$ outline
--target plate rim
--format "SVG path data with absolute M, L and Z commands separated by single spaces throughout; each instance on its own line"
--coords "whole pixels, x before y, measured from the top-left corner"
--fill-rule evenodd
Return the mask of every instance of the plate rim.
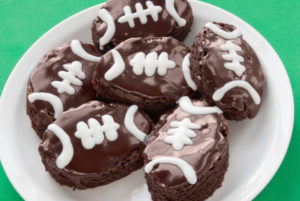
M 244 24 L 250 30 L 260 37 L 263 42 L 269 46 L 269 48 L 277 61 L 278 65 L 282 66 L 283 73 L 282 75 L 285 80 L 286 85 L 287 89 L 286 93 L 289 98 L 285 101 L 289 101 L 290 107 L 291 105 L 291 110 L 289 115 L 290 121 L 287 121 L 288 125 L 288 128 L 286 128 L 286 134 L 290 135 L 286 137 L 286 143 L 281 148 L 280 156 L 277 157 L 277 162 L 274 167 L 269 173 L 267 177 L 259 182 L 252 190 L 245 195 L 244 200 L 252 200 L 264 189 L 274 176 L 277 171 L 281 165 L 286 154 L 291 140 L 293 130 L 295 109 L 294 106 L 294 98 L 292 90 L 291 83 L 286 70 L 280 58 L 275 50 L 272 46 L 259 32 L 246 22 L 237 16 L 223 9 L 211 4 L 205 2 L 194 0 L 188 0 L 189 2 L 204 5 L 220 11 L 232 17 L 236 20 Z M 86 12 L 100 6 L 106 2 L 92 6 L 74 14 L 60 22 L 50 29 L 31 45 L 29 49 L 24 53 L 15 66 L 9 76 L 6 82 L 0 97 L 0 111 L 2 111 L 4 107 L 4 100 L 8 93 L 9 86 L 13 85 L 12 80 L 16 73 L 22 66 L 22 64 L 31 51 L 38 45 L 41 40 L 57 30 L 57 29 L 65 24 L 71 19 L 81 15 Z M 8 164 L 9 159 L 3 154 L 5 150 L 0 146 L 0 157 L 2 166 L 5 172 L 7 177 L 14 188 L 18 193 L 24 200 L 30 200 L 31 198 L 27 191 L 20 185 L 16 182 L 7 164 Z M 0 131 L 0 138 L 4 140 L 5 132 Z

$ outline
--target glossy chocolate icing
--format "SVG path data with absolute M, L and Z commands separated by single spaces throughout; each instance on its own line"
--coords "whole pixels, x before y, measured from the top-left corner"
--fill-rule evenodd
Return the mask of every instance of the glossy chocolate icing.
M 257 114 L 260 104 L 256 105 L 248 92 L 244 89 L 237 87 L 227 92 L 220 101 L 213 101 L 212 97 L 215 91 L 223 86 L 228 82 L 235 80 L 245 80 L 256 90 L 262 99 L 264 84 L 264 76 L 261 64 L 255 52 L 245 40 L 241 37 L 231 40 L 235 44 L 241 47 L 242 51 L 236 53 L 244 58 L 244 62 L 240 62 L 246 69 L 240 78 L 232 71 L 225 68 L 224 64 L 228 62 L 222 58 L 222 55 L 228 53 L 227 51 L 222 51 L 219 46 L 229 41 L 214 33 L 208 28 L 204 28 L 196 38 L 195 42 L 192 49 L 191 61 L 192 67 L 191 66 L 192 73 L 201 93 L 214 103 L 231 119 L 240 120 L 248 117 L 252 118 Z M 220 23 L 214 23 L 220 28 L 228 32 L 230 32 L 236 29 L 233 25 Z
M 125 14 L 124 13 L 123 9 L 126 5 L 130 6 L 133 13 L 136 12 L 135 5 L 136 3 L 140 2 L 145 10 L 146 7 L 145 1 L 141 0 L 110 0 L 104 4 L 101 8 L 105 8 L 112 15 L 116 25 L 116 32 L 112 40 L 113 47 L 121 42 L 133 37 L 150 37 L 173 36 L 173 32 L 179 27 L 176 21 L 169 14 L 165 8 L 165 0 L 151 0 L 154 5 L 162 6 L 162 11 L 158 15 L 158 21 L 154 22 L 152 18 L 148 15 L 147 18 L 148 22 L 146 24 L 142 24 L 138 18 L 134 19 L 135 27 L 131 28 L 128 23 L 119 23 L 118 19 Z M 190 4 L 185 0 L 175 0 L 175 8 L 179 16 L 183 18 L 187 21 L 192 20 L 192 10 Z M 96 44 L 99 43 L 99 38 L 103 36 L 107 29 L 107 25 L 98 17 L 93 21 L 92 30 L 93 40 Z
M 74 149 L 74 155 L 72 160 L 63 170 L 69 173 L 71 177 L 73 174 L 76 181 L 76 175 L 89 174 L 88 177 L 93 177 L 93 173 L 101 173 L 102 171 L 106 171 L 125 158 L 132 152 L 144 144 L 140 141 L 127 130 L 124 125 L 124 119 L 128 106 L 122 104 L 114 103 L 105 105 L 104 103 L 97 101 L 92 101 L 75 108 L 71 109 L 63 113 L 54 123 L 62 128 L 69 136 Z M 117 140 L 110 142 L 105 138 L 102 144 L 96 146 L 90 150 L 85 149 L 82 145 L 81 140 L 74 135 L 76 128 L 76 124 L 81 121 L 87 122 L 88 118 L 96 118 L 102 126 L 103 124 L 101 117 L 106 114 L 111 115 L 116 123 L 120 124 L 120 128 L 117 130 L 118 136 Z M 39 148 L 39 150 L 43 158 L 47 158 L 49 160 L 55 161 L 62 150 L 62 145 L 58 138 L 50 131 L 46 130 Z M 137 127 L 142 131 L 148 134 L 152 128 L 152 124 L 144 114 L 138 111 L 136 112 L 134 120 Z
M 121 55 L 125 63 L 125 71 L 119 76 L 113 80 L 111 82 L 117 87 L 128 93 L 136 94 L 141 97 L 144 97 L 148 99 L 155 99 L 164 97 L 168 100 L 175 101 L 182 96 L 187 95 L 192 93 L 192 91 L 188 86 L 184 78 L 181 67 L 183 59 L 189 52 L 189 48 L 179 41 L 173 38 L 167 37 L 162 38 L 154 38 L 150 39 L 136 38 L 129 39 L 121 43 L 115 48 Z M 142 75 L 136 75 L 133 71 L 133 69 L 129 62 L 138 52 L 142 52 L 146 54 L 157 51 L 158 55 L 162 52 L 167 52 L 169 60 L 173 60 L 177 66 L 173 69 L 169 69 L 165 76 L 158 75 L 156 71 L 152 77 L 147 77 L 144 72 Z M 102 56 L 102 58 L 97 69 L 97 73 L 100 78 L 104 79 L 104 75 L 114 63 L 111 51 Z
M 185 112 L 178 106 L 176 108 L 162 115 L 157 127 L 152 132 L 148 143 L 144 151 L 144 156 L 147 162 L 163 156 L 176 157 L 184 160 L 190 164 L 194 169 L 198 177 L 206 173 L 209 169 L 213 168 L 216 161 L 222 157 L 223 157 L 226 152 L 228 144 L 228 127 L 227 122 L 221 114 L 195 115 L 189 114 Z M 197 129 L 193 130 L 198 135 L 194 138 L 190 138 L 194 144 L 190 145 L 185 145 L 183 149 L 179 151 L 174 150 L 171 144 L 167 144 L 164 140 L 168 135 L 167 133 L 170 128 L 170 123 L 173 121 L 180 121 L 185 118 L 190 118 L 191 121 L 202 126 L 202 128 L 198 130 Z M 186 182 L 186 179 L 181 170 L 176 166 L 169 164 L 160 164 L 155 166 L 150 174 L 154 174 L 159 186 L 166 187 L 171 187 L 180 185 Z M 194 100 L 192 101 L 195 106 L 204 107 L 209 105 L 204 101 Z
M 41 92 L 45 92 L 50 93 L 59 97 L 62 102 L 64 107 L 64 111 L 68 110 L 69 108 L 76 107 L 84 103 L 95 99 L 95 93 L 92 87 L 91 81 L 93 74 L 97 67 L 98 63 L 85 60 L 74 54 L 71 49 L 70 43 L 66 43 L 51 51 L 44 56 L 38 64 L 36 69 L 32 73 L 28 85 L 29 89 L 29 93 Z M 51 81 L 59 81 L 63 80 L 58 76 L 58 71 L 66 71 L 63 67 L 64 64 L 68 64 L 73 62 L 78 61 L 82 63 L 82 71 L 86 74 L 86 78 L 81 80 L 83 82 L 82 86 L 78 86 L 71 84 L 71 86 L 75 88 L 75 95 L 70 95 L 66 93 L 59 94 L 56 88 L 51 85 Z M 52 107 L 48 102 L 38 100 L 33 103 L 35 107 L 39 110 L 46 110 L 50 113 L 53 114 L 54 111 Z M 85 51 L 92 55 L 101 56 L 96 50 L 92 44 L 81 43 Z

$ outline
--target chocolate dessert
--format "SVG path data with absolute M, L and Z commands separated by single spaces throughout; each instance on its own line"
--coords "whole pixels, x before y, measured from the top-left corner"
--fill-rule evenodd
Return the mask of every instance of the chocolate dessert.
M 227 118 L 233 120 L 242 120 L 246 118 L 254 118 L 259 110 L 262 101 L 264 85 L 264 76 L 261 64 L 255 52 L 247 42 L 243 38 L 240 30 L 232 25 L 221 23 L 207 23 L 201 32 L 196 37 L 192 47 L 191 58 L 191 69 L 192 75 L 198 87 L 201 94 L 210 102 L 218 106 L 224 113 Z
M 137 0 L 110 0 L 100 7 L 97 18 L 93 21 L 92 28 L 92 38 L 96 47 L 102 51 L 106 51 L 116 46 L 121 42 L 133 37 L 154 37 L 171 36 L 180 40 L 183 40 L 189 32 L 192 25 L 193 19 L 192 9 L 187 0 L 149 0 L 145 1 Z
M 103 55 L 93 79 L 93 86 L 99 96 L 106 101 L 121 102 L 138 105 L 140 109 L 144 110 L 152 116 L 158 116 L 166 110 L 174 106 L 179 98 L 186 95 L 192 95 L 194 90 L 198 90 L 191 78 L 190 71 L 189 53 L 190 49 L 178 40 L 168 37 L 162 38 L 133 38 L 121 43 L 114 49 Z
M 152 132 L 144 152 L 146 177 L 149 191 L 154 201 L 181 201 L 185 200 L 194 201 L 201 201 L 211 196 L 216 189 L 220 187 L 227 169 L 229 156 L 228 149 L 228 123 L 221 113 L 223 112 L 218 108 L 210 106 L 205 100 L 192 100 L 187 97 L 182 97 L 179 101 L 179 106 L 172 110 L 162 115 L 160 120 Z
M 99 55 L 93 45 L 84 43 L 74 39 L 71 43 L 66 43 L 47 53 L 41 60 L 31 74 L 27 88 L 27 113 L 31 119 L 32 127 L 41 138 L 48 125 L 58 118 L 62 112 L 68 110 L 69 108 L 76 107 L 84 103 L 95 99 L 95 93 L 91 84 L 91 79 L 100 59 Z
M 48 127 L 43 136 L 43 139 L 39 147 L 39 151 L 46 169 L 56 181 L 63 185 L 69 186 L 75 189 L 85 189 L 107 184 L 124 177 L 143 166 L 143 161 L 141 154 L 144 148 L 144 143 L 147 139 L 147 134 L 151 132 L 152 128 L 152 123 L 146 115 L 138 109 L 136 105 L 130 106 L 117 103 L 105 104 L 98 101 L 92 101 L 75 108 L 71 109 L 61 114 L 59 118 Z

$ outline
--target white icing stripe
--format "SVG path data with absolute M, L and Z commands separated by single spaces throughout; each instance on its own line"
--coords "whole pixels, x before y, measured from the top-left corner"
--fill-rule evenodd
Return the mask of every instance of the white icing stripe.
M 246 66 L 241 65 L 240 62 L 244 62 L 244 58 L 236 53 L 238 52 L 236 51 L 242 51 L 241 47 L 237 45 L 230 41 L 227 41 L 226 44 L 220 45 L 220 49 L 224 51 L 229 51 L 229 54 L 225 54 L 221 56 L 224 60 L 233 61 L 230 63 L 225 63 L 224 66 L 226 68 L 229 70 L 230 70 L 234 71 L 237 76 L 241 76 L 244 72 L 246 68 L 244 67 Z
M 111 81 L 117 77 L 124 72 L 125 68 L 125 64 L 123 59 L 119 52 L 117 50 L 113 49 L 112 51 L 111 49 L 111 54 L 112 54 L 114 62 L 113 66 L 106 72 L 104 76 L 107 81 Z
M 165 6 L 167 11 L 176 21 L 180 27 L 182 27 L 186 25 L 186 20 L 180 17 L 177 12 L 175 8 L 175 0 L 165 0 Z
M 116 29 L 114 20 L 112 16 L 106 9 L 102 8 L 99 12 L 98 15 L 101 20 L 105 23 L 106 23 L 107 27 L 105 34 L 99 39 L 99 45 L 101 50 L 103 50 L 103 46 L 109 43 L 113 37 L 115 33 Z
M 167 73 L 168 69 L 172 69 L 176 67 L 176 63 L 173 61 L 168 59 L 168 53 L 164 52 L 160 53 L 159 57 L 157 53 L 158 52 L 152 52 L 146 55 L 142 52 L 138 52 L 134 57 L 134 58 L 130 60 L 130 64 L 133 68 L 133 72 L 137 75 L 142 75 L 143 73 L 144 68 L 146 76 L 150 77 L 154 75 L 157 68 L 157 71 L 160 76 L 165 76 Z
M 188 85 L 192 90 L 196 91 L 197 89 L 197 87 L 195 83 L 192 79 L 191 77 L 190 66 L 190 54 L 187 54 L 184 58 L 182 64 L 182 69 L 184 77 Z
M 124 121 L 125 128 L 133 135 L 142 142 L 145 142 L 147 135 L 139 129 L 137 127 L 134 121 L 136 111 L 138 110 L 138 106 L 134 105 L 133 105 L 128 108 L 128 109 L 125 116 Z
M 72 144 L 70 138 L 66 132 L 61 128 L 57 125 L 53 124 L 50 124 L 47 129 L 53 132 L 58 138 L 61 141 L 63 149 L 59 156 L 58 156 L 56 160 L 56 164 L 58 168 L 62 169 L 68 165 L 71 161 L 73 157 L 74 152 Z
M 247 82 L 242 80 L 236 80 L 227 83 L 221 88 L 215 91 L 215 92 L 213 95 L 213 99 L 214 101 L 218 101 L 222 99 L 225 94 L 233 88 L 238 87 L 242 88 L 248 91 L 254 101 L 256 105 L 260 104 L 261 100 L 260 96 L 259 95 L 255 89 Z
M 83 59 L 93 62 L 100 62 L 101 58 L 102 57 L 98 57 L 90 54 L 85 51 L 82 46 L 80 42 L 81 41 L 76 40 L 72 40 L 71 45 L 71 49 L 73 53 Z
M 154 6 L 154 4 L 150 1 L 146 1 L 146 3 L 147 9 L 143 9 L 143 7 L 141 3 L 136 3 L 135 6 L 136 12 L 134 13 L 132 13 L 130 6 L 126 6 L 123 8 L 124 14 L 124 15 L 119 18 L 118 21 L 120 23 L 124 23 L 128 22 L 130 27 L 132 28 L 135 27 L 134 19 L 139 18 L 141 24 L 146 24 L 148 21 L 147 16 L 150 15 L 155 23 L 156 22 L 158 21 L 158 13 L 162 11 L 162 7 L 158 6 Z
M 191 129 L 200 129 L 201 127 L 202 126 L 191 122 L 190 118 L 186 118 L 181 121 L 173 121 L 170 123 L 170 127 L 173 129 L 168 130 L 168 135 L 172 135 L 171 136 L 167 136 L 164 140 L 167 144 L 172 144 L 174 150 L 178 151 L 182 150 L 185 145 L 192 145 L 193 143 L 191 139 L 189 138 L 193 138 L 197 136 L 197 134 Z
M 220 36 L 224 38 L 229 40 L 237 38 L 241 36 L 242 34 L 240 30 L 236 28 L 235 30 L 231 32 L 227 32 L 221 29 L 216 25 L 210 22 L 209 21 L 206 25 L 205 23 L 205 27 L 210 29 L 211 31 Z
M 64 110 L 63 107 L 62 100 L 61 102 L 60 98 L 52 94 L 43 92 L 39 92 L 41 93 L 33 93 L 29 95 L 28 96 L 28 100 L 32 103 L 36 101 L 36 100 L 40 100 L 49 102 L 52 106 L 54 110 L 54 118 L 57 119 L 63 111 Z
M 113 117 L 110 115 L 104 115 L 100 118 L 102 118 L 103 125 L 100 124 L 96 119 L 92 118 L 88 119 L 88 123 L 87 124 L 83 121 L 78 122 L 76 126 L 77 128 L 75 135 L 77 138 L 81 139 L 82 145 L 85 149 L 89 150 L 93 148 L 96 144 L 97 145 L 101 144 L 104 140 L 104 134 L 105 132 L 105 136 L 108 141 L 113 141 L 117 140 L 118 136 L 117 129 L 119 129 L 120 125 L 114 121 Z
M 185 112 L 190 114 L 199 115 L 203 115 L 216 113 L 221 114 L 222 112 L 219 108 L 215 106 L 213 107 L 200 107 L 194 106 L 190 98 L 186 96 L 180 98 L 178 102 L 181 109 Z
M 158 164 L 170 164 L 175 165 L 181 169 L 185 177 L 190 184 L 196 184 L 197 180 L 197 176 L 194 169 L 193 168 L 190 164 L 183 160 L 179 158 L 171 157 L 161 157 L 156 159 L 155 159 L 149 163 L 145 166 L 145 171 L 146 173 L 150 173 L 155 165 Z
M 59 71 L 58 74 L 59 77 L 62 78 L 62 81 L 53 81 L 52 80 L 51 85 L 57 89 L 58 93 L 66 93 L 70 95 L 74 95 L 75 93 L 75 88 L 70 85 L 72 84 L 76 86 L 82 86 L 83 82 L 79 79 L 84 79 L 86 78 L 86 74 L 82 71 L 82 65 L 79 61 L 75 61 L 70 64 L 64 64 L 63 67 L 68 71 Z

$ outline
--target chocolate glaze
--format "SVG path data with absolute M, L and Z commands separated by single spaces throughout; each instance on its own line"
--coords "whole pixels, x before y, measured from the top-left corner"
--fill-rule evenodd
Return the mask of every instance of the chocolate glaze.
M 240 63 L 247 68 L 240 78 L 234 72 L 225 68 L 224 65 L 227 61 L 222 58 L 222 55 L 227 53 L 220 49 L 220 45 L 225 44 L 228 40 L 225 39 L 214 33 L 209 28 L 204 28 L 196 38 L 192 48 L 191 61 L 191 69 L 193 77 L 197 84 L 201 93 L 211 102 L 215 103 L 224 113 L 229 119 L 238 120 L 255 117 L 259 109 L 260 105 L 256 105 L 248 92 L 241 88 L 234 88 L 225 94 L 223 98 L 219 101 L 213 101 L 212 96 L 216 90 L 224 86 L 227 82 L 235 80 L 245 80 L 257 91 L 261 98 L 263 98 L 264 76 L 261 64 L 257 56 L 254 51 L 246 41 L 241 37 L 231 40 L 235 44 L 240 46 L 242 50 L 236 53 L 244 58 L 244 62 Z M 223 30 L 230 32 L 236 29 L 233 25 L 218 23 L 214 23 Z
M 129 39 L 119 45 L 115 48 L 121 55 L 125 63 L 125 71 L 118 77 L 111 81 L 113 84 L 127 93 L 131 93 L 147 99 L 155 99 L 164 97 L 168 100 L 175 101 L 182 96 L 193 93 L 192 91 L 188 86 L 183 76 L 182 69 L 181 69 L 183 58 L 190 52 L 189 48 L 177 40 L 172 38 L 167 37 L 165 38 L 155 38 L 149 39 L 135 38 Z M 169 60 L 173 60 L 176 64 L 175 69 L 169 69 L 165 76 L 161 76 L 156 73 L 151 77 L 147 77 L 144 73 L 141 75 L 137 75 L 133 73 L 133 69 L 128 62 L 139 52 L 143 52 L 146 54 L 156 51 L 158 55 L 162 52 L 167 52 L 169 56 Z M 102 56 L 102 58 L 97 69 L 97 76 L 104 79 L 104 75 L 114 63 L 111 51 Z
M 228 139 L 228 126 L 227 122 L 222 115 L 218 114 L 200 115 L 194 115 L 186 113 L 178 106 L 173 110 L 169 111 L 163 115 L 156 127 L 152 132 L 148 143 L 144 151 L 144 155 L 146 162 L 150 162 L 150 161 L 163 156 L 176 157 L 184 160 L 190 164 L 194 169 L 198 177 L 205 174 L 209 169 L 213 168 L 216 161 L 223 157 L 227 153 Z M 197 129 L 193 130 L 198 136 L 194 138 L 190 138 L 194 145 L 185 145 L 183 149 L 179 151 L 174 150 L 171 144 L 164 143 L 164 139 L 169 135 L 167 133 L 170 128 L 170 123 L 173 121 L 180 121 L 187 117 L 191 119 L 192 122 L 202 126 L 202 128 L 198 130 Z M 151 173 L 157 178 L 157 184 L 163 187 L 172 187 L 186 183 L 186 179 L 181 170 L 176 166 L 169 164 L 160 164 L 155 166 Z M 209 105 L 204 101 L 194 100 L 192 101 L 195 106 L 204 107 Z
M 150 37 L 173 36 L 183 40 L 185 36 L 181 38 L 180 33 L 176 33 L 180 28 L 177 23 L 169 14 L 165 8 L 165 0 L 151 0 L 154 5 L 162 6 L 162 11 L 158 15 L 158 21 L 154 22 L 151 16 L 147 16 L 148 21 L 146 24 L 142 24 L 138 18 L 134 19 L 135 27 L 131 28 L 128 23 L 119 23 L 118 18 L 124 15 L 123 9 L 126 5 L 130 6 L 133 13 L 136 12 L 135 5 L 136 3 L 140 2 L 145 10 L 146 6 L 145 1 L 137 0 L 110 0 L 104 4 L 101 8 L 105 8 L 112 15 L 115 22 L 116 28 L 116 32 L 111 43 L 106 46 L 115 46 L 121 42 L 133 37 Z M 193 19 L 192 10 L 190 4 L 185 0 L 175 0 L 175 8 L 179 16 L 183 18 L 188 22 L 186 26 L 190 26 Z M 108 26 L 98 17 L 94 20 L 92 27 L 92 34 L 93 40 L 97 47 L 99 46 L 99 40 L 104 34 Z M 188 29 L 190 27 L 185 27 Z
M 36 69 L 32 73 L 29 80 L 28 85 L 29 90 L 27 96 L 31 93 L 40 92 L 47 92 L 57 96 L 61 99 L 65 111 L 72 107 L 76 107 L 88 101 L 95 99 L 95 93 L 92 87 L 91 82 L 93 74 L 98 64 L 97 62 L 91 62 L 83 59 L 74 54 L 71 49 L 70 43 L 66 43 L 51 51 L 44 56 L 38 64 Z M 51 85 L 51 81 L 59 81 L 63 80 L 58 76 L 58 71 L 66 71 L 63 67 L 64 64 L 73 63 L 71 62 L 78 61 L 82 63 L 82 71 L 86 74 L 86 78 L 81 80 L 83 84 L 82 86 L 70 85 L 75 88 L 75 95 L 70 95 L 66 93 L 59 94 L 56 88 Z M 38 110 L 46 111 L 52 115 L 53 115 L 54 111 L 52 107 L 48 102 L 38 100 L 32 103 Z M 97 56 L 100 56 L 92 44 L 81 43 L 83 48 L 90 54 Z
M 63 113 L 54 123 L 62 128 L 70 137 L 74 150 L 74 155 L 72 161 L 62 170 L 72 176 L 75 183 L 80 183 L 75 179 L 86 176 L 87 177 L 95 177 L 103 171 L 114 167 L 114 165 L 121 161 L 141 146 L 144 144 L 126 130 L 124 123 L 124 119 L 128 106 L 121 104 L 113 104 L 113 103 L 106 105 L 104 103 L 97 101 L 92 101 L 75 108 L 71 109 Z M 78 122 L 83 121 L 86 123 L 89 118 L 96 118 L 102 126 L 103 124 L 101 117 L 106 114 L 111 115 L 116 123 L 120 124 L 120 128 L 118 130 L 118 136 L 117 140 L 110 142 L 105 138 L 102 144 L 95 146 L 92 150 L 87 150 L 83 147 L 79 138 L 75 137 L 76 125 Z M 39 148 L 40 153 L 43 159 L 46 159 L 54 162 L 62 150 L 62 145 L 58 138 L 50 131 L 46 130 Z M 137 127 L 145 133 L 150 133 L 152 126 L 151 121 L 141 111 L 136 112 L 134 120 Z

